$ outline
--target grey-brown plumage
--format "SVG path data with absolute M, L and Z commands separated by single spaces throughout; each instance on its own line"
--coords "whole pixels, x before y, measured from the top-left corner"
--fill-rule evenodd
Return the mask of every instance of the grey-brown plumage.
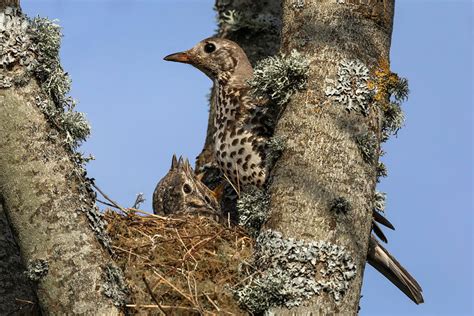
M 189 63 L 202 71 L 213 80 L 215 88 L 215 114 L 214 123 L 216 130 L 214 136 L 214 152 L 217 163 L 222 171 L 233 183 L 235 187 L 250 185 L 263 186 L 268 172 L 265 162 L 267 129 L 263 123 L 264 110 L 261 105 L 261 101 L 252 96 L 247 81 L 253 77 L 253 69 L 244 52 L 237 44 L 229 40 L 218 38 L 207 38 L 188 51 L 167 56 L 165 60 Z
M 214 136 L 214 152 L 216 160 L 224 174 L 232 181 L 235 187 L 250 185 L 262 187 L 267 179 L 268 167 L 265 161 L 269 131 L 265 125 L 265 110 L 261 100 L 255 98 L 251 93 L 248 81 L 253 77 L 253 70 L 243 50 L 235 43 L 229 40 L 218 38 L 209 38 L 199 42 L 196 46 L 186 51 L 165 56 L 165 60 L 178 62 L 189 63 L 203 72 L 214 82 L 215 117 L 214 122 L 216 129 Z M 377 242 L 375 237 L 371 236 L 371 246 L 368 256 L 368 262 L 375 267 L 415 302 L 419 303 L 423 302 L 421 289 L 412 276 L 382 247 Z M 383 241 L 387 240 L 377 222 L 393 230 L 393 225 L 386 219 L 374 210 L 373 232 Z
M 157 185 L 153 194 L 153 209 L 155 214 L 169 215 L 176 213 L 189 213 L 205 215 L 214 217 L 219 216 L 219 206 L 211 190 L 206 187 L 194 174 L 193 170 L 188 161 L 180 157 L 179 160 L 173 155 L 171 167 L 168 173 L 160 181 Z
M 423 303 L 424 301 L 422 294 L 422 289 L 418 283 L 400 263 L 376 240 L 372 235 L 369 244 L 369 250 L 367 260 L 370 265 L 371 265 L 381 273 L 417 304 Z

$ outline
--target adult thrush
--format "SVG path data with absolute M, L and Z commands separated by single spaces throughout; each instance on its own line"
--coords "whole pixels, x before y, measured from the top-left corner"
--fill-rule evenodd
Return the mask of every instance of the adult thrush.
M 267 141 L 270 134 L 265 122 L 266 109 L 263 102 L 252 95 L 248 81 L 253 77 L 253 69 L 244 51 L 239 45 L 232 41 L 220 38 L 207 38 L 188 50 L 166 56 L 165 60 L 190 64 L 205 73 L 214 82 L 214 102 L 213 106 L 215 110 L 214 125 L 216 130 L 213 137 L 215 158 L 223 173 L 237 186 L 253 185 L 259 187 L 264 185 L 269 171 L 266 162 Z M 375 238 L 371 236 L 367 261 L 373 266 L 417 304 L 423 303 L 422 290 L 416 281 Z M 390 222 L 374 210 L 373 231 L 386 243 L 386 239 L 376 221 L 392 229 Z

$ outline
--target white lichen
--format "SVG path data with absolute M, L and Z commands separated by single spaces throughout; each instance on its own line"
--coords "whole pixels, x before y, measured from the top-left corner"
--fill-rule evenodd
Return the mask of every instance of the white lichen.
M 342 60 L 339 65 L 336 80 L 328 79 L 326 81 L 327 85 L 325 89 L 325 94 L 335 103 L 344 107 L 349 111 L 355 111 L 367 115 L 369 111 L 369 106 L 375 91 L 369 87 L 368 82 L 370 78 L 370 74 L 369 70 L 365 64 L 359 60 Z
M 283 152 L 283 151 L 287 146 L 287 140 L 284 138 L 280 136 L 273 136 L 266 141 L 266 158 L 265 156 L 266 164 L 270 170 L 272 169 L 276 162 L 281 156 Z
M 368 131 L 357 134 L 355 137 L 356 142 L 360 151 L 365 162 L 372 164 L 377 158 L 376 152 L 377 154 L 378 142 L 377 137 L 374 132 L 369 131 Z
M 43 259 L 35 259 L 37 260 L 32 260 L 28 263 L 27 268 L 26 272 L 25 270 L 25 275 L 31 280 L 36 282 L 38 281 L 48 274 L 49 269 L 49 265 L 47 260 Z
M 84 213 L 88 219 L 89 226 L 94 233 L 97 239 L 111 255 L 114 253 L 112 249 L 111 240 L 106 230 L 107 224 L 106 220 L 104 218 L 103 213 L 101 213 L 98 207 L 94 204 L 87 207 L 83 207 L 79 210 Z M 84 198 L 81 194 L 80 200 L 85 203 L 91 200 L 84 200 Z
M 90 135 L 90 127 L 83 113 L 74 111 L 75 101 L 68 95 L 71 85 L 70 79 L 60 65 L 59 53 L 62 35 L 60 26 L 54 21 L 38 17 L 30 20 L 15 8 L 7 7 L 0 15 L 0 65 L 3 69 L 0 85 L 1 88 L 17 87 L 26 85 L 30 78 L 35 79 L 41 88 L 41 92 L 36 97 L 33 102 L 41 111 L 51 126 L 48 137 L 51 141 L 58 142 L 69 150 L 69 157 L 74 165 L 68 178 L 80 179 L 78 197 L 81 206 L 77 211 L 83 212 L 87 217 L 91 228 L 100 242 L 112 253 L 110 238 L 105 230 L 106 224 L 102 214 L 95 204 L 96 196 L 92 188 L 92 179 L 87 178 L 87 173 L 84 166 L 93 157 L 86 157 L 81 153 L 77 152 L 77 146 Z M 47 271 L 47 262 L 45 268 L 41 266 L 42 262 L 35 262 L 30 271 L 32 277 L 42 271 Z
M 76 147 L 90 135 L 91 128 L 86 118 L 84 113 L 70 110 L 66 110 L 59 118 L 60 126 L 63 128 L 66 135 L 65 141 L 72 146 Z
M 253 237 L 257 237 L 263 224 L 266 220 L 268 216 L 268 211 L 269 199 L 264 190 L 253 187 L 248 187 L 245 192 L 242 192 L 237 202 L 237 214 L 238 212 L 239 225 L 245 227 L 249 234 L 253 236 Z
M 302 9 L 305 5 L 305 0 L 293 0 L 292 4 L 292 8 L 298 10 Z
M 2 12 L 0 12 L 0 66 L 4 69 L 11 69 L 14 64 L 19 64 L 25 66 L 29 66 L 34 59 L 34 53 L 32 50 L 30 37 L 28 36 L 29 21 L 23 18 L 20 11 L 17 9 L 12 7 L 8 7 Z
M 388 173 L 388 171 L 386 165 L 382 162 L 378 162 L 377 169 L 377 182 L 380 182 L 380 178 L 385 177 L 387 177 Z
M 0 75 L 0 88 L 8 88 L 12 86 L 13 84 L 13 79 L 11 77 L 5 76 L 1 74 Z
M 260 97 L 265 97 L 275 101 L 278 105 L 282 105 L 286 104 L 294 93 L 306 87 L 309 68 L 309 62 L 307 58 L 295 50 L 288 55 L 283 55 L 266 58 L 258 62 L 254 69 L 254 76 L 249 82 L 254 94 Z
M 397 133 L 403 126 L 405 118 L 402 110 L 400 104 L 394 102 L 390 102 L 386 107 L 383 112 L 382 131 L 382 140 L 383 142 L 387 141 L 390 135 L 396 135 Z
M 129 290 L 123 274 L 122 270 L 113 264 L 107 264 L 104 268 L 104 281 L 102 285 L 102 290 L 105 296 L 109 297 L 111 299 L 115 306 L 122 307 L 126 304 L 129 293 Z
M 396 84 L 391 87 L 390 87 L 389 91 L 390 95 L 395 99 L 393 100 L 399 104 L 407 100 L 410 92 L 409 87 L 408 80 L 405 78 L 401 78 L 397 76 L 399 80 L 397 80 Z
M 375 191 L 374 196 L 374 209 L 379 212 L 383 212 L 385 211 L 386 201 L 386 194 L 385 192 Z
M 225 29 L 228 31 L 235 32 L 242 29 L 253 31 L 261 31 L 274 29 L 278 29 L 279 25 L 279 21 L 276 17 L 271 14 L 267 13 L 255 13 L 241 12 L 231 9 L 233 10 L 229 10 L 221 12 L 218 17 L 218 23 L 221 29 Z
M 330 205 L 330 210 L 335 213 L 338 214 L 344 214 L 344 215 L 351 211 L 352 208 L 349 201 L 346 198 L 342 197 L 338 197 L 334 199 L 333 199 Z
M 256 314 L 261 313 L 275 306 L 293 307 L 298 306 L 304 301 L 315 295 L 320 295 L 324 293 L 329 293 L 335 301 L 339 302 L 348 289 L 350 282 L 356 274 L 356 266 L 348 252 L 342 247 L 322 241 L 309 242 L 290 238 L 283 238 L 281 234 L 270 229 L 261 233 L 257 240 L 257 245 L 253 265 L 258 272 L 251 276 L 248 283 L 235 290 L 235 296 L 241 306 L 250 312 Z
M 27 84 L 30 77 L 35 77 L 46 97 L 37 97 L 36 103 L 45 115 L 49 122 L 63 134 L 63 140 L 66 145 L 72 148 L 76 147 L 90 135 L 90 127 L 85 118 L 84 114 L 74 111 L 75 101 L 68 95 L 71 85 L 71 81 L 60 65 L 59 53 L 62 35 L 60 26 L 54 21 L 44 18 L 37 17 L 33 19 L 27 19 L 17 8 L 7 7 L 0 15 L 0 56 L 0 65 L 4 70 L 0 78 L 0 88 L 8 88 L 14 86 L 23 86 Z M 52 138 L 57 139 L 56 135 Z
M 242 27 L 241 22 L 241 17 L 239 13 L 235 10 L 230 10 L 225 12 L 220 16 L 220 17 L 219 21 L 218 21 L 222 28 L 222 26 L 228 27 L 226 28 L 231 31 L 236 31 Z

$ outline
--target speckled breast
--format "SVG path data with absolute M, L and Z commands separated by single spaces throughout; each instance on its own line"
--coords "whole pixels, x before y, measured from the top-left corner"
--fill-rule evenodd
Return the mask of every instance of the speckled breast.
M 216 159 L 221 169 L 237 188 L 243 185 L 252 185 L 261 186 L 265 181 L 266 173 L 263 162 L 256 145 L 257 140 L 250 131 L 241 128 L 234 131 L 229 131 L 217 130 L 214 137 L 215 143 L 215 153 Z

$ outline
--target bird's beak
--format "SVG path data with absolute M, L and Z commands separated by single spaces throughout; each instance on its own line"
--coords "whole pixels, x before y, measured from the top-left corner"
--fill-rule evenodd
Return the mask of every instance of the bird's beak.
M 190 56 L 188 52 L 179 52 L 177 53 L 171 54 L 165 57 L 164 58 L 165 61 L 169 61 L 185 63 L 190 63 L 191 61 Z

